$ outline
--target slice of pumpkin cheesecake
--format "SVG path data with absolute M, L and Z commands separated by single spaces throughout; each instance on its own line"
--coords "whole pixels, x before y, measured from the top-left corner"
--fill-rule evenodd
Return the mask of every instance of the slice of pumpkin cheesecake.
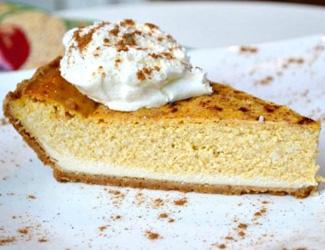
M 59 75 L 59 58 L 49 64 L 40 68 L 30 80 L 23 81 L 14 92 L 9 93 L 4 102 L 4 113 L 16 129 L 34 150 L 42 161 L 53 168 L 55 178 L 60 181 L 73 181 L 97 184 L 105 184 L 156 189 L 232 194 L 255 193 L 289 194 L 299 197 L 306 197 L 317 188 L 316 174 L 318 169 L 316 161 L 320 123 L 304 117 L 284 106 L 275 105 L 224 85 L 211 83 L 214 93 L 175 102 L 156 108 L 143 108 L 133 112 L 114 111 L 82 94 L 79 90 Z

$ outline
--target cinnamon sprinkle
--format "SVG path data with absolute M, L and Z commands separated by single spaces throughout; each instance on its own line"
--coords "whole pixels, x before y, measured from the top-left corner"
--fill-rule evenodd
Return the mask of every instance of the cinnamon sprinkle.
M 115 27 L 111 30 L 109 32 L 110 35 L 117 36 L 119 32 L 120 31 L 118 26 L 116 24 Z
M 219 249 L 226 249 L 226 245 L 222 243 L 223 244 L 215 243 L 210 246 L 217 247 Z
M 124 20 L 120 22 L 120 25 L 125 27 L 126 26 L 134 26 L 135 24 L 134 20 L 130 19 L 124 19 Z
M 168 218 L 168 214 L 166 213 L 161 213 L 160 215 L 159 213 L 159 218 Z
M 292 57 L 290 58 L 289 58 L 286 60 L 285 61 L 282 65 L 282 69 L 286 69 L 290 66 L 289 65 L 295 64 L 298 65 L 302 65 L 305 62 L 303 58 L 298 58 Z
M 118 67 L 119 65 L 122 61 L 121 59 L 117 58 L 115 61 L 115 67 Z
M 173 57 L 171 53 L 167 52 L 162 52 L 161 55 L 163 55 L 166 59 L 170 60 L 174 58 Z
M 304 63 L 304 59 L 302 58 L 289 58 L 288 61 L 289 64 L 303 64 Z
M 242 53 L 250 53 L 254 54 L 252 53 L 256 53 L 258 52 L 258 48 L 257 47 L 247 46 L 240 46 L 239 51 Z
M 274 80 L 272 76 L 268 76 L 264 78 L 259 81 L 260 84 L 263 85 L 267 85 L 273 81 Z
M 98 230 L 102 232 L 107 229 L 107 226 L 101 226 L 97 228 L 99 229 Z
M 149 75 L 152 73 L 153 69 L 149 68 L 143 68 L 143 70 L 144 74 Z
M 288 249 L 289 248 L 283 248 L 283 250 L 308 250 L 304 247 L 300 247 L 296 248 L 292 248 Z
M 126 194 L 125 194 L 118 190 L 110 189 L 112 190 L 108 190 L 109 195 L 110 193 L 111 199 L 111 200 L 114 206 L 118 206 L 117 207 L 121 205 L 124 199 Z
M 150 53 L 147 55 L 155 59 L 161 58 L 161 55 L 159 55 L 155 53 Z
M 157 208 L 162 207 L 164 205 L 164 201 L 160 198 L 157 198 L 153 200 L 153 202 L 152 207 Z
M 0 238 L 0 246 L 4 246 L 8 244 L 12 243 L 16 241 L 16 238 L 14 237 L 7 237 L 5 238 Z
M 28 199 L 35 199 L 37 198 L 33 195 L 28 195 Z
M 185 197 L 180 199 L 174 200 L 174 204 L 178 206 L 183 206 L 187 203 L 187 199 Z
M 150 231 L 146 231 L 145 234 L 146 237 L 150 240 L 156 240 L 162 237 L 158 234 L 158 233 Z
M 137 45 L 136 42 L 134 33 L 126 33 L 122 36 L 123 40 L 123 43 L 126 45 L 131 46 L 135 46 Z
M 123 217 L 119 215 L 114 215 L 116 216 L 111 216 L 111 219 L 114 221 L 119 220 Z
M 151 30 L 155 29 L 159 29 L 159 27 L 154 24 L 150 23 L 145 23 L 145 25 L 149 27 Z
M 139 192 L 135 195 L 135 199 L 134 203 L 138 206 L 141 205 L 145 202 L 145 198 L 143 194 L 144 193 Z
M 29 232 L 27 227 L 23 227 L 25 228 L 20 228 L 16 231 L 19 232 L 21 234 L 28 234 L 28 232 Z
M 240 223 L 238 226 L 239 229 L 243 229 L 243 230 L 247 229 L 248 225 L 246 224 Z
M 116 43 L 116 48 L 118 52 L 123 51 L 128 51 L 129 49 L 123 40 L 121 40 Z
M 4 118 L 0 118 L 0 125 L 7 125 L 8 123 L 6 119 Z
M 259 217 L 263 215 L 267 212 L 267 209 L 265 208 L 261 208 L 260 210 L 254 213 L 255 219 L 257 218 L 255 217 Z
M 73 35 L 73 38 L 76 40 L 77 44 L 78 47 L 80 51 L 83 51 L 91 41 L 94 33 L 95 32 L 102 27 L 107 24 L 106 22 L 102 22 L 102 23 L 95 27 L 90 30 L 87 34 L 83 35 L 80 34 L 80 30 L 76 30 Z
M 103 42 L 104 40 L 104 43 L 109 43 L 111 41 L 107 38 L 104 38 Z
M 245 236 L 245 232 L 241 231 L 239 231 L 238 234 L 239 236 L 244 237 Z
M 145 80 L 146 78 L 146 77 L 143 71 L 141 70 L 140 69 L 137 73 L 137 78 L 141 81 Z
M 140 74 L 144 73 L 142 74 L 146 75 L 143 77 L 148 78 L 150 79 L 150 77 L 153 71 L 156 70 L 154 71 L 159 71 L 160 69 L 160 67 L 158 66 L 154 66 L 154 68 L 145 67 L 142 69 Z
M 122 195 L 121 191 L 117 190 L 115 190 L 111 189 L 113 190 L 108 190 L 108 193 L 114 195 L 115 196 L 119 196 L 117 197 L 121 196 L 122 196 Z

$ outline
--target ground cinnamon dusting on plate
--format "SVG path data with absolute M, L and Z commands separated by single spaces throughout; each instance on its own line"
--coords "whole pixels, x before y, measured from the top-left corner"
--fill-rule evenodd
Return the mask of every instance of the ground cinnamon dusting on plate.
M 224 243 L 235 242 L 245 240 L 245 239 L 247 235 L 247 230 L 250 224 L 244 223 L 239 220 L 236 216 L 232 219 L 233 223 L 231 226 L 230 230 L 227 235 L 223 238 Z M 259 220 L 261 216 L 265 215 L 267 213 L 267 209 L 266 204 L 270 204 L 272 202 L 265 200 L 261 201 L 260 202 L 261 206 L 258 208 L 256 212 L 253 212 L 251 219 L 251 224 L 255 226 L 260 225 L 262 224 L 257 221 Z M 255 239 L 260 240 L 262 236 L 264 238 L 269 237 L 273 237 L 272 235 L 268 235 L 265 234 Z M 220 240 L 219 242 L 212 244 L 212 246 L 217 247 L 220 245 Z M 257 205 L 253 204 L 251 205 L 254 207 Z
M 111 200 L 114 206 L 120 206 L 122 203 L 125 197 L 125 194 L 122 192 L 118 190 L 110 189 L 112 190 L 108 190 L 108 192 L 110 195 L 111 196 Z
M 21 234 L 28 234 L 28 232 L 29 232 L 27 227 L 23 227 L 25 228 L 20 228 L 16 231 L 19 232 Z
M 262 85 L 267 85 L 271 83 L 274 79 L 272 76 L 267 76 L 258 81 L 259 84 Z
M 171 223 L 175 222 L 175 219 L 168 217 L 170 216 L 166 213 L 160 213 L 158 217 L 158 219 L 169 219 L 167 221 L 169 222 L 167 223 Z
M 283 62 L 282 67 L 282 69 L 287 69 L 290 65 L 294 64 L 295 65 L 300 65 L 304 64 L 305 60 L 302 58 L 296 58 L 292 57 L 287 59 Z
M 239 236 L 244 237 L 245 236 L 245 232 L 241 231 L 239 231 L 238 234 Z
M 12 243 L 16 241 L 16 238 L 14 237 L 8 237 L 6 238 L 0 238 L 0 246 L 4 246 L 8 244 Z
M 241 53 L 251 53 L 253 54 L 258 52 L 258 48 L 257 47 L 249 46 L 240 46 L 239 51 Z
M 37 198 L 33 195 L 28 195 L 28 197 L 27 195 L 28 199 L 35 199 Z
M 0 238 L 0 246 L 4 246 L 8 244 L 12 243 L 16 241 L 16 238 L 14 237 L 8 237 L 6 238 Z
M 101 226 L 97 228 L 99 229 L 98 230 L 102 232 L 107 229 L 107 226 Z
M 171 218 L 167 221 L 170 223 L 176 222 L 175 221 L 175 219 Z
M 226 236 L 225 239 L 230 241 L 235 239 L 231 236 Z
M 161 198 L 157 198 L 153 200 L 152 207 L 154 208 L 158 208 L 164 206 L 164 202 Z
M 289 64 L 303 64 L 304 63 L 304 59 L 302 58 L 289 58 L 288 61 Z
M 161 213 L 160 215 L 159 213 L 159 218 L 168 218 L 168 214 L 166 213 Z
M 296 248 L 283 248 L 283 250 L 307 250 L 307 248 L 303 247 L 300 247 Z
M 8 124 L 8 121 L 4 118 L 0 118 L 0 125 L 3 126 Z
M 174 204 L 178 206 L 185 206 L 183 205 L 187 204 L 187 199 L 185 197 L 180 199 L 174 200 Z
M 258 211 L 254 213 L 254 219 L 257 219 L 257 217 L 261 217 L 263 215 L 267 212 L 267 209 L 264 207 L 262 208 Z
M 226 245 L 222 243 L 223 244 L 215 243 L 214 244 L 210 245 L 219 249 L 226 249 Z
M 247 229 L 248 225 L 246 224 L 240 223 L 238 226 L 239 229 L 245 229 L 243 230 Z
M 156 240 L 162 237 L 158 234 L 158 233 L 150 231 L 146 231 L 145 234 L 146 237 L 150 240 Z
M 239 236 L 243 238 L 246 234 L 245 231 L 247 229 L 248 225 L 243 223 L 239 223 L 237 227 L 237 232 Z
M 135 198 L 134 203 L 138 206 L 142 205 L 145 201 L 145 198 L 143 193 L 139 192 L 135 195 Z
M 119 220 L 123 217 L 120 215 L 116 215 L 109 217 L 114 221 Z
M 118 190 L 108 190 L 108 193 L 112 195 L 113 197 L 117 197 L 124 198 L 124 194 L 122 192 Z

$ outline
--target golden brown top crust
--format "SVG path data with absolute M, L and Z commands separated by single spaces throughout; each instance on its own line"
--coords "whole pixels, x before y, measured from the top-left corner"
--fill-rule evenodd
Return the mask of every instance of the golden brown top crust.
M 51 63 L 40 68 L 31 79 L 23 82 L 18 86 L 16 91 L 10 94 L 11 98 L 16 99 L 25 96 L 41 101 L 48 101 L 64 105 L 67 110 L 72 113 L 80 113 L 85 116 L 90 116 L 103 119 L 111 119 L 115 118 L 122 119 L 142 118 L 151 119 L 166 119 L 175 118 L 184 119 L 188 118 L 193 119 L 226 120 L 236 120 L 255 121 L 260 120 L 262 115 L 265 122 L 283 122 L 291 124 L 306 125 L 319 128 L 319 123 L 309 118 L 302 116 L 286 107 L 267 102 L 227 86 L 219 84 L 213 84 L 214 94 L 192 98 L 165 105 L 161 107 L 149 109 L 144 108 L 134 112 L 123 112 L 111 110 L 105 106 L 97 103 L 82 94 L 72 85 L 60 76 L 59 67 L 60 58 L 57 58 Z

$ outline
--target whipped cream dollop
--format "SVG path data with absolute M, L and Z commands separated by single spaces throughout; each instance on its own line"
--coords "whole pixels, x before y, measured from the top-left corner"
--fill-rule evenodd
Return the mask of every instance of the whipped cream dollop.
M 60 63 L 60 70 L 62 77 L 77 87 L 79 91 L 96 101 L 105 105 L 111 109 L 122 111 L 134 111 L 144 107 L 149 108 L 158 107 L 170 102 L 211 93 L 212 89 L 204 73 L 201 69 L 192 66 L 185 50 L 173 37 L 160 30 L 156 25 L 148 23 L 141 24 L 129 19 L 115 23 L 99 22 L 87 27 L 72 29 L 65 34 L 63 40 L 65 48 L 65 53 Z

